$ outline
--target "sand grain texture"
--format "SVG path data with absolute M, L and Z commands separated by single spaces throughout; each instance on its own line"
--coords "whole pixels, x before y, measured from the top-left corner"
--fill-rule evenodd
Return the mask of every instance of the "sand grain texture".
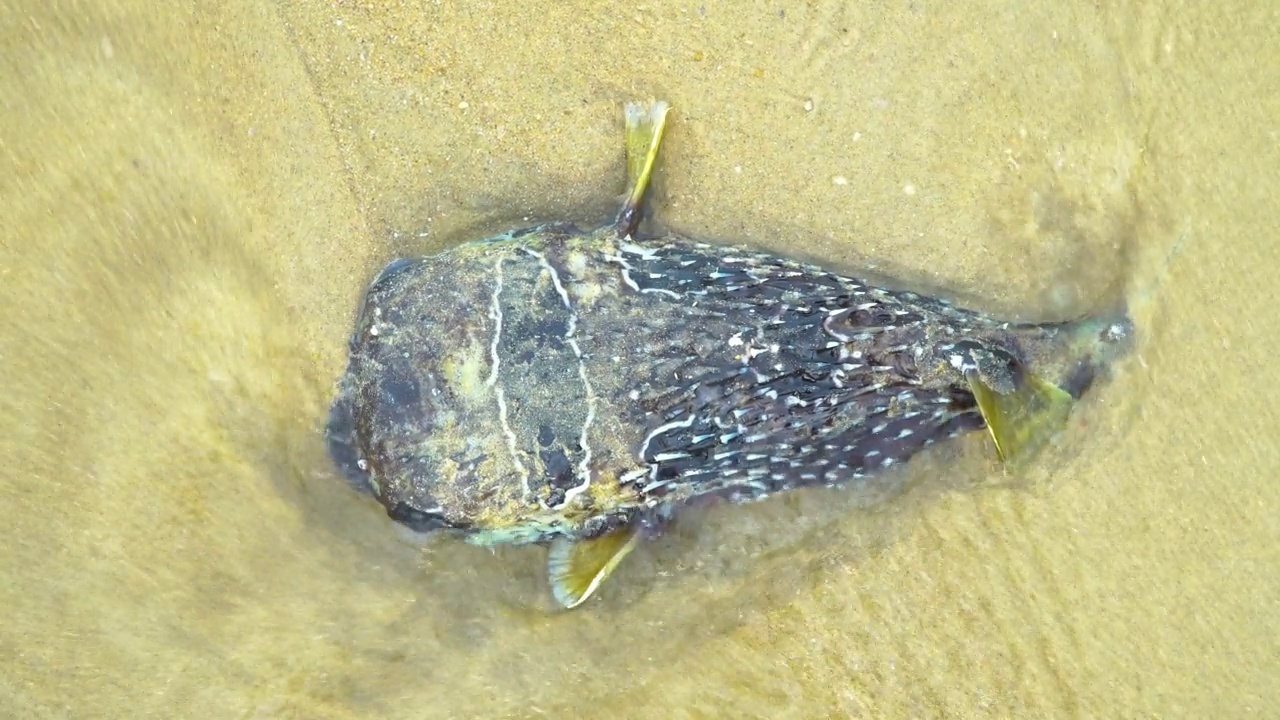
M 19 718 L 376 718 L 1269 717 L 1280 704 L 1280 423 L 1275 268 L 1279 267 L 1280 10 L 1268 3 L 893 4 L 696 4 L 296 2 L 168 5 L 140 2 L 50 3 L 0 2 L 0 457 L 0 536 L 0 716 Z M 318 435 L 362 285 L 392 256 L 431 251 L 530 219 L 607 217 L 622 189 L 621 102 L 663 96 L 676 108 L 657 182 L 656 215 L 665 226 L 950 288 L 993 309 L 1060 316 L 1128 284 L 1142 339 L 1113 382 L 1083 405 L 1061 443 L 1023 476 L 999 484 L 981 437 L 916 465 L 917 488 L 890 507 L 867 513 L 826 492 L 692 515 L 669 536 L 638 551 L 590 606 L 564 615 L 549 612 L 540 551 L 412 542 L 336 480 Z

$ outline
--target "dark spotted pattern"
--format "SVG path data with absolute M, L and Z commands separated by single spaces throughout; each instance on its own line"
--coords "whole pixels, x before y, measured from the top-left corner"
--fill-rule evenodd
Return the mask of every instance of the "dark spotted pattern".
M 540 541 L 559 535 L 589 537 L 629 521 L 668 517 L 677 507 L 702 496 L 747 502 L 799 487 L 849 485 L 877 498 L 885 492 L 870 481 L 930 445 L 983 426 L 968 380 L 977 378 L 997 392 L 1011 392 L 1029 367 L 1083 384 L 1085 361 L 1065 356 L 1098 346 L 1092 335 L 1080 347 L 1063 345 L 1064 326 L 1015 325 L 914 293 L 894 291 L 789 259 L 670 236 L 646 241 L 620 240 L 607 228 L 589 234 L 554 224 L 387 268 L 369 292 L 352 345 L 351 363 L 330 421 L 330 450 L 338 464 L 382 501 L 391 516 L 409 527 L 462 529 L 482 543 Z
M 999 331 L 998 324 L 939 300 L 871 287 L 858 281 L 775 257 L 686 241 L 623 247 L 618 261 L 626 270 L 630 292 L 682 307 L 691 329 L 715 331 L 719 353 L 682 353 L 679 341 L 664 347 L 652 377 L 671 379 L 633 418 L 648 430 L 639 450 L 650 471 L 634 481 L 643 497 L 673 499 L 711 493 L 742 502 L 800 486 L 842 484 L 903 462 L 933 442 L 984 427 L 961 371 L 949 363 L 948 350 L 958 355 L 961 366 L 977 366 L 972 350 L 984 348 Z M 960 337 L 972 338 L 964 348 L 954 341 Z M 673 339 L 685 333 L 672 329 L 665 334 Z

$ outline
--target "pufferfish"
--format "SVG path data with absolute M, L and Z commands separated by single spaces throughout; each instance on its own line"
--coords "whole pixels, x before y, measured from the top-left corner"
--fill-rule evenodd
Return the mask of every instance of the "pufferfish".
M 642 208 L 667 120 L 669 105 L 661 101 L 624 106 L 628 190 L 616 219 L 590 230 L 556 221 L 461 245 L 431 257 L 395 260 L 367 288 L 326 431 L 330 455 L 347 476 L 381 503 L 391 519 L 421 533 L 457 533 L 473 544 L 547 544 L 549 580 L 555 600 L 569 609 L 590 597 L 640 539 L 657 533 L 677 510 L 703 498 L 745 503 L 812 486 L 859 488 L 935 443 L 986 428 L 1002 461 L 1028 454 L 1063 423 L 1073 403 L 1128 343 L 1133 328 L 1124 311 L 1064 323 L 1032 324 L 1007 322 L 936 298 L 879 286 L 795 259 L 673 235 L 638 236 Z

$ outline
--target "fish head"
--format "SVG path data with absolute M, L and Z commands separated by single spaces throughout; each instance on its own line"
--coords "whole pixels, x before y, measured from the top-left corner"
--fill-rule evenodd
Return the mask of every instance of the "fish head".
M 442 381 L 441 373 L 426 373 L 411 358 L 380 356 L 357 355 L 344 389 L 330 411 L 329 454 L 352 483 L 377 499 L 384 507 L 389 518 L 419 534 L 456 534 L 480 544 L 537 542 L 565 532 L 569 518 L 548 508 L 520 479 L 527 468 L 512 468 L 512 456 L 504 435 L 481 425 L 463 395 L 467 390 Z
M 595 412 L 573 331 L 577 317 L 565 301 L 568 266 L 556 271 L 544 254 L 551 233 L 563 238 L 568 231 L 558 226 L 507 237 L 508 242 L 478 242 L 408 264 L 389 267 L 368 289 L 352 340 L 350 358 L 330 418 L 329 450 L 337 466 L 384 505 L 390 518 L 420 533 L 449 532 L 481 545 L 539 542 L 558 536 L 594 536 L 608 531 L 636 510 L 634 499 L 619 489 L 609 458 L 621 457 L 621 442 L 599 435 L 589 436 Z

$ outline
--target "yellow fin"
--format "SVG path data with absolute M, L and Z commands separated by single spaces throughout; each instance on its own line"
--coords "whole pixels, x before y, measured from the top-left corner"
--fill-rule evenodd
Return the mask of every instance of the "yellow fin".
M 634 233 L 640 221 L 639 211 L 648 188 L 666 123 L 666 117 L 670 107 L 665 101 L 655 101 L 651 103 L 629 102 L 624 109 L 626 132 L 626 156 L 628 180 L 627 197 L 615 223 L 618 237 L 627 237 Z
M 567 609 L 574 608 L 592 595 L 636 544 L 639 534 L 634 528 L 627 527 L 591 540 L 573 541 L 559 538 L 552 542 L 548 558 L 548 573 L 553 594 L 558 602 Z
M 1070 394 L 1052 383 L 1029 373 L 1019 380 L 1018 386 L 1013 392 L 1002 394 L 989 387 L 974 373 L 967 379 L 997 450 L 1000 460 L 1006 462 L 1016 461 L 1035 451 L 1055 432 L 1064 425 L 1074 402 Z

